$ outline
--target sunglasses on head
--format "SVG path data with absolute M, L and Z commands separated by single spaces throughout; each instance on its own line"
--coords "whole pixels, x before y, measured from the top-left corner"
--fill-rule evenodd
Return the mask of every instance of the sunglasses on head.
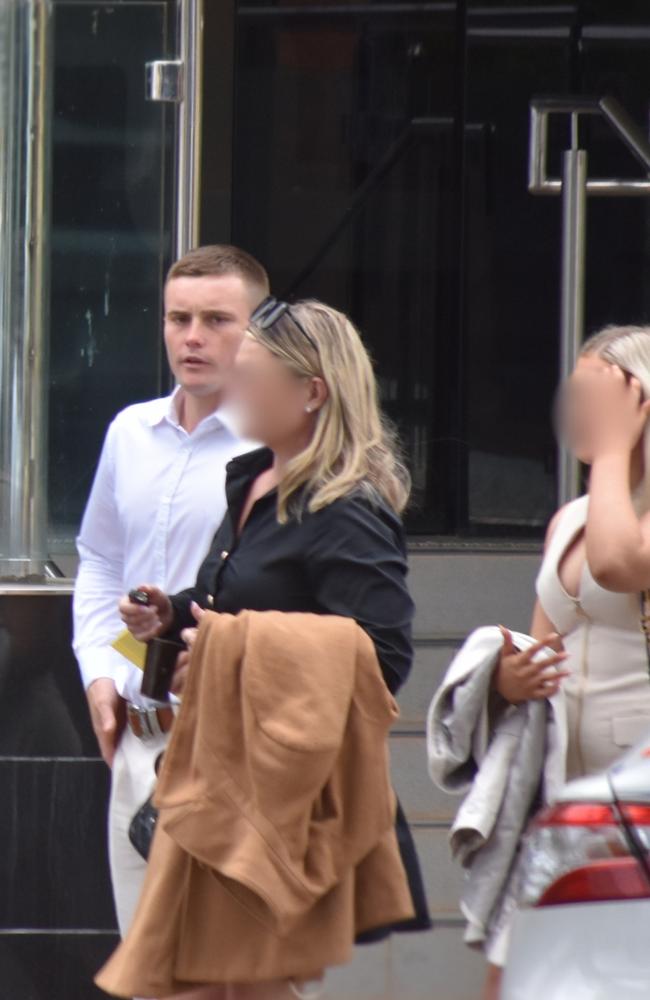
M 269 330 L 285 313 L 317 353 L 318 345 L 295 316 L 288 302 L 277 299 L 273 296 L 268 296 L 255 310 L 249 320 L 262 330 Z

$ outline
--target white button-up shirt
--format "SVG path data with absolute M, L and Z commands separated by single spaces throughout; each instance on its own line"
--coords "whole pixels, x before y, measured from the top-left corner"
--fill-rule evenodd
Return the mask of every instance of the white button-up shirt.
M 77 541 L 80 563 L 74 593 L 74 648 L 86 689 L 98 677 L 113 678 L 121 696 L 138 705 L 152 704 L 140 695 L 142 672 L 110 645 L 124 628 L 117 607 L 120 596 L 141 583 L 154 584 L 171 594 L 192 585 L 212 538 L 225 513 L 225 467 L 230 459 L 256 446 L 237 437 L 229 412 L 221 408 L 202 420 L 190 435 L 179 423 L 177 409 L 178 387 L 171 396 L 133 405 L 120 412 L 109 426 Z

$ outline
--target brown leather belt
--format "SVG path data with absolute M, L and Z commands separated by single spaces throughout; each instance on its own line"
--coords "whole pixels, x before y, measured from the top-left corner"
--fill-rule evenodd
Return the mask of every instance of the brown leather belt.
M 167 733 L 171 730 L 175 716 L 174 710 L 170 707 L 143 709 L 129 703 L 127 707 L 127 720 L 129 727 L 137 738 L 146 741 Z

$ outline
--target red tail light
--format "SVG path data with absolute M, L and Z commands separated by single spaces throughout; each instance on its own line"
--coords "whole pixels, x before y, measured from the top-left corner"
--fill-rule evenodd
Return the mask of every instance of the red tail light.
M 526 905 L 545 906 L 580 902 L 643 898 L 650 898 L 650 881 L 644 867 L 630 850 L 628 839 L 614 807 L 608 804 L 566 802 L 547 808 L 538 815 L 527 837 L 524 849 L 522 903 Z M 650 804 L 625 804 L 619 808 L 627 823 L 634 827 L 636 837 L 646 853 L 650 852 Z
M 567 802 L 554 805 L 547 808 L 539 813 L 535 820 L 535 826 L 562 826 L 567 825 L 588 827 L 608 825 L 617 827 L 617 821 L 613 806 L 608 804 L 590 803 L 577 803 Z M 620 805 L 620 811 L 627 821 L 634 825 L 650 827 L 650 805 L 630 803 Z
M 650 884 L 637 860 L 632 856 L 597 862 L 568 872 L 552 883 L 539 899 L 537 906 L 546 906 L 577 902 L 643 898 L 650 897 Z

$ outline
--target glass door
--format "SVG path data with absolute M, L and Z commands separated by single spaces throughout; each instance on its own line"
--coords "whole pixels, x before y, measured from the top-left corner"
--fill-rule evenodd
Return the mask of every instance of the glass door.
M 53 1 L 51 16 L 51 193 L 49 355 L 49 455 L 48 472 L 49 550 L 55 560 L 71 552 L 107 424 L 122 407 L 166 392 L 169 384 L 162 343 L 162 287 L 173 248 L 176 105 L 145 99 L 145 63 L 177 57 L 177 3 L 157 0 L 122 3 Z
M 169 381 L 162 341 L 162 295 L 165 272 L 175 254 L 197 238 L 196 154 L 201 133 L 196 99 L 201 60 L 200 15 L 202 0 L 11 0 L 0 5 L 0 136 L 5 154 L 0 172 L 0 253 L 4 261 L 0 283 L 0 577 L 8 580 L 57 574 L 56 563 L 74 575 L 74 541 L 108 422 L 126 405 L 167 392 Z M 176 75 L 178 85 L 148 99 L 146 64 Z

